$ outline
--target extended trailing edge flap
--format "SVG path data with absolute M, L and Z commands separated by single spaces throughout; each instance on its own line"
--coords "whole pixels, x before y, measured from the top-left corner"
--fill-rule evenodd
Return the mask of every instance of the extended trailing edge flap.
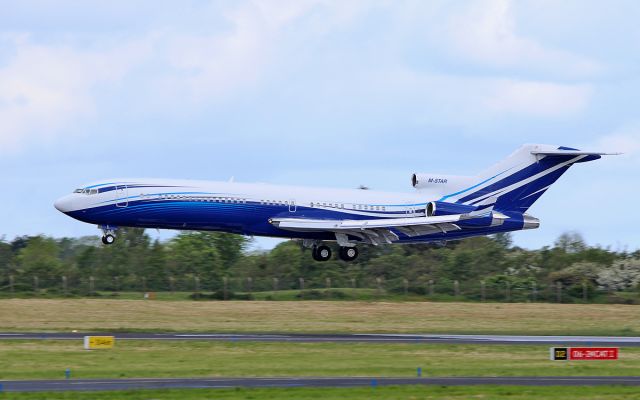
M 364 230 L 382 228 L 392 228 L 416 226 L 429 225 L 435 226 L 439 224 L 449 224 L 454 223 L 469 217 L 461 214 L 451 215 L 432 217 L 420 217 L 402 218 L 380 219 L 356 220 L 327 220 L 296 218 L 274 218 L 269 220 L 270 223 L 279 228 L 286 230 L 325 231 L 348 230 Z

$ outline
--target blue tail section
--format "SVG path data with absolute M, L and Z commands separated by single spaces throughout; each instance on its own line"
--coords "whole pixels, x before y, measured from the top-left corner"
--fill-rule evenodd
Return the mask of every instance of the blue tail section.
M 505 160 L 476 177 L 477 182 L 482 182 L 452 195 L 449 201 L 485 208 L 492 207 L 498 210 L 524 212 L 545 193 L 552 184 L 574 164 L 599 159 L 603 153 L 585 152 L 573 148 L 544 145 L 525 145 Z

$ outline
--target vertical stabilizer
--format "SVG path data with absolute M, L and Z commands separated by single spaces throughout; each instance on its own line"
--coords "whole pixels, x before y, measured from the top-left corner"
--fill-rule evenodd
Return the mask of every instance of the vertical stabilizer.
M 586 152 L 571 148 L 559 146 L 535 144 L 529 144 L 521 147 L 505 159 L 481 173 L 475 177 L 475 184 L 459 191 L 444 196 L 441 200 L 476 206 L 484 208 L 492 206 L 496 209 L 503 210 L 525 212 L 551 185 L 575 163 L 593 161 L 608 153 L 592 152 Z

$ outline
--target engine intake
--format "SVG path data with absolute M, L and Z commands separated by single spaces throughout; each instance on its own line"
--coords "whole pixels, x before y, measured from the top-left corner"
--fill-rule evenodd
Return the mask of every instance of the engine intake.
M 427 217 L 448 215 L 462 214 L 466 214 L 476 210 L 476 207 L 462 204 L 444 202 L 440 201 L 434 201 L 427 203 L 426 213 Z

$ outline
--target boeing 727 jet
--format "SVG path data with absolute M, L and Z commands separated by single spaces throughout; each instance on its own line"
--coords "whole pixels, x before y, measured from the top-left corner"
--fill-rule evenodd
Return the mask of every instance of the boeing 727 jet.
M 334 189 L 223 182 L 153 179 L 110 179 L 83 186 L 54 203 L 58 210 L 80 221 L 98 225 L 103 233 L 102 241 L 106 245 L 114 243 L 118 227 L 132 227 L 187 230 L 220 231 L 248 235 L 300 239 L 305 246 L 312 248 L 313 259 L 323 262 L 331 258 L 331 249 L 325 242 L 336 241 L 340 247 L 339 258 L 350 262 L 358 257 L 358 244 L 375 245 L 401 243 L 420 243 L 453 240 L 475 236 L 538 228 L 539 220 L 525 212 L 554 182 L 574 164 L 596 160 L 607 153 L 582 151 L 572 148 L 547 145 L 524 145 L 503 161 L 475 176 L 457 176 L 434 173 L 416 173 L 411 176 L 412 192 L 398 193 L 356 189 Z

